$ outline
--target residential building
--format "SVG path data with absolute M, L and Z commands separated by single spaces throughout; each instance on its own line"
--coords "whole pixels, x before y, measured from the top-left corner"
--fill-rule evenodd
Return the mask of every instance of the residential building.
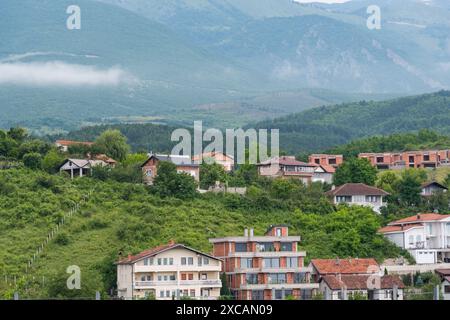
M 306 252 L 298 250 L 299 236 L 289 236 L 287 225 L 271 225 L 263 236 L 255 236 L 253 229 L 245 229 L 244 235 L 210 239 L 214 246 L 214 255 L 224 261 L 223 270 L 226 274 L 227 284 L 235 298 L 241 300 L 279 300 L 284 299 L 288 296 L 292 296 L 298 299 L 310 299 L 318 287 L 318 283 L 311 283 L 311 268 L 303 266 Z
M 312 275 L 315 282 L 319 282 L 323 276 L 332 275 L 369 275 L 376 274 L 380 272 L 380 268 L 378 264 L 375 259 L 371 258 L 353 258 L 343 259 L 338 258 L 334 259 L 312 259 L 310 265 L 312 271 Z
M 312 182 L 320 182 L 330 184 L 333 182 L 333 176 L 336 170 L 333 166 L 327 165 L 317 165 L 314 170 L 314 172 L 312 178 Z
M 208 254 L 204 253 L 181 244 L 177 244 L 172 241 L 167 244 L 150 249 L 133 256 L 129 255 L 128 257 L 117 262 L 117 279 L 118 297 L 125 299 L 139 299 L 151 296 L 163 300 L 179 299 L 183 297 L 189 297 L 195 299 L 217 299 L 220 295 L 220 289 L 222 285 L 220 278 L 221 260 Z
M 446 165 L 450 165 L 450 150 L 426 150 L 424 151 L 415 151 L 376 153 L 363 153 L 359 154 L 359 158 L 365 158 L 369 160 L 373 166 L 375 166 L 379 169 L 393 169 L 416 168 L 435 168 Z
M 258 165 L 258 173 L 260 176 L 272 178 L 289 178 L 298 179 L 302 181 L 303 183 L 308 184 L 311 182 L 317 165 L 303 162 L 296 160 L 294 156 L 282 156 L 280 157 L 276 157 L 260 163 Z
M 395 276 L 383 276 L 383 272 L 374 258 L 355 258 L 341 259 L 337 258 L 335 259 L 312 259 L 310 265 L 312 272 L 314 281 L 319 283 L 319 290 L 323 295 L 325 300 L 346 300 L 351 299 L 353 295 L 357 293 L 364 296 L 370 300 L 390 300 L 396 298 L 400 300 L 403 299 L 403 290 L 404 286 L 399 277 Z M 394 292 L 398 292 L 396 296 Z
M 76 177 L 82 177 L 86 175 L 90 175 L 94 167 L 98 166 L 105 167 L 111 165 L 102 160 L 80 159 L 66 159 L 59 169 L 60 172 L 66 172 L 70 174 L 71 179 L 74 179 Z
M 58 148 L 62 151 L 67 152 L 69 147 L 75 145 L 91 146 L 95 143 L 91 142 L 74 141 L 70 140 L 56 140 L 55 144 L 57 148 Z
M 393 275 L 386 275 L 382 276 L 378 275 L 339 275 L 334 276 L 330 275 L 323 276 L 320 282 L 320 288 L 325 300 L 351 300 L 357 295 L 359 299 L 361 296 L 368 300 L 403 300 L 403 291 L 405 287 L 400 277 Z
M 438 274 L 441 280 L 441 293 L 443 297 L 444 300 L 450 300 L 450 269 L 439 269 L 435 270 L 437 276 Z
M 231 172 L 234 168 L 234 157 L 228 155 L 221 152 L 210 152 L 206 153 L 202 153 L 201 157 L 203 162 L 207 161 L 211 161 L 216 163 L 222 166 L 226 172 Z M 194 163 L 199 163 L 200 157 L 199 155 L 195 155 L 192 159 Z
M 429 213 L 425 214 L 419 214 L 389 223 L 386 227 L 382 228 L 378 231 L 398 246 L 409 251 L 415 259 L 417 264 L 431 264 L 443 262 L 450 263 L 450 215 L 442 215 L 434 213 Z
M 422 187 L 421 195 L 424 197 L 427 197 L 437 193 L 440 192 L 447 192 L 448 188 L 445 186 L 435 181 L 431 182 L 429 182 L 424 184 L 420 187 Z
M 309 156 L 309 163 L 313 163 L 319 165 L 331 166 L 335 168 L 336 168 L 342 164 L 344 160 L 343 155 L 320 154 L 319 154 L 313 154 Z
M 189 156 L 173 155 L 150 154 L 147 160 L 143 163 L 141 167 L 144 177 L 144 183 L 152 185 L 154 179 L 157 175 L 157 169 L 159 162 L 163 161 L 167 161 L 175 164 L 178 173 L 185 173 L 191 175 L 198 183 L 200 174 L 199 165 L 193 162 Z
M 325 193 L 329 197 L 330 197 L 334 205 L 345 203 L 350 205 L 354 205 L 367 206 L 372 208 L 376 213 L 381 213 L 381 208 L 387 205 L 384 198 L 390 194 L 381 189 L 363 184 L 364 183 L 347 183 L 331 190 Z

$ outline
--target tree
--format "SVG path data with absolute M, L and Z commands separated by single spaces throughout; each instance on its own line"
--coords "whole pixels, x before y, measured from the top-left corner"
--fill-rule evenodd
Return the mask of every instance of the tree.
M 450 188 L 450 174 L 448 174 L 443 183 L 445 183 L 443 184 L 449 188 Z
M 286 200 L 292 197 L 292 195 L 298 191 L 299 191 L 299 185 L 295 181 L 287 179 L 275 179 L 272 184 L 271 193 L 272 197 L 277 199 Z
M 196 191 L 197 186 L 194 178 L 186 173 L 177 173 L 176 165 L 170 162 L 163 161 L 158 164 L 157 171 L 157 175 L 154 180 L 153 191 L 154 192 L 162 197 L 176 197 L 182 199 L 187 199 L 195 197 Z
M 10 128 L 10 129 L 7 134 L 10 138 L 18 142 L 18 143 L 22 143 L 27 137 L 28 135 L 26 129 L 18 127 L 14 128 Z
M 59 167 L 62 163 L 64 160 L 64 156 L 54 149 L 52 149 L 45 155 L 42 161 L 42 168 L 46 171 L 50 173 L 54 173 L 58 172 Z
M 351 158 L 343 163 L 343 164 L 336 169 L 336 172 L 333 178 L 334 185 L 342 185 L 346 183 L 363 183 L 369 185 L 375 185 L 377 174 L 377 169 L 371 165 L 368 159 Z
M 400 180 L 397 185 L 397 191 L 400 204 L 404 206 L 416 206 L 420 204 L 421 200 L 421 184 L 423 181 L 423 177 L 420 172 L 412 169 L 404 171 Z
M 110 157 L 119 161 L 123 161 L 126 157 L 130 149 L 129 145 L 127 144 L 127 140 L 125 136 L 118 130 L 109 129 L 103 132 L 96 140 L 93 148 L 104 153 Z
M 380 174 L 376 183 L 377 187 L 384 190 L 389 193 L 392 194 L 395 192 L 395 188 L 397 185 L 399 181 L 399 179 L 398 175 L 391 171 L 385 171 Z
M 225 182 L 226 180 L 226 174 L 224 169 L 222 165 L 215 163 L 212 164 L 202 163 L 200 167 L 200 187 L 203 189 L 207 189 L 210 187 L 215 185 L 216 181 Z
M 42 156 L 38 153 L 28 153 L 23 156 L 23 161 L 25 166 L 31 169 L 41 169 L 42 165 Z

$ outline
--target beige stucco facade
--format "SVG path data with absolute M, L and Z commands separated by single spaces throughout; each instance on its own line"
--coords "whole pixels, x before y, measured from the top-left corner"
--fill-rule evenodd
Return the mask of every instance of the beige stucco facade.
M 222 285 L 220 278 L 221 265 L 221 261 L 210 256 L 199 252 L 190 250 L 183 246 L 170 248 L 159 253 L 143 257 L 138 260 L 131 263 L 122 263 L 118 264 L 117 273 L 118 296 L 125 299 L 140 299 L 148 297 L 150 295 L 159 300 L 166 300 L 179 299 L 183 297 L 188 297 L 192 299 L 217 299 L 220 295 L 220 289 Z

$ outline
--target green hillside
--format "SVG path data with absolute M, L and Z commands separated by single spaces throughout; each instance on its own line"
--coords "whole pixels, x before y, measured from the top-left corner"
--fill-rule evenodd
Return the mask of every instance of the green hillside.
M 380 102 L 362 101 L 355 103 L 347 103 L 334 106 L 317 108 L 277 119 L 256 123 L 256 128 L 280 128 L 280 144 L 282 149 L 292 153 L 297 153 L 315 151 L 320 151 L 358 139 L 375 135 L 382 135 L 420 130 L 424 128 L 434 130 L 440 133 L 450 133 L 450 91 L 441 91 L 436 93 L 395 99 Z
M 237 196 L 203 195 L 191 200 L 168 198 L 163 199 L 150 194 L 145 186 L 113 182 L 102 182 L 88 178 L 71 181 L 66 177 L 50 176 L 45 173 L 22 169 L 0 171 L 0 288 L 0 296 L 8 297 L 16 290 L 24 297 L 66 297 L 75 295 L 79 297 L 93 297 L 96 289 L 105 294 L 115 284 L 113 262 L 120 254 L 132 253 L 173 240 L 209 252 L 212 248 L 207 239 L 211 237 L 242 234 L 244 227 L 254 227 L 257 234 L 263 233 L 269 224 L 286 223 L 291 226 L 291 234 L 302 235 L 301 249 L 308 252 L 308 260 L 315 257 L 364 257 L 373 256 L 380 260 L 400 255 L 400 251 L 375 231 L 381 226 L 381 218 L 368 209 L 360 208 L 342 208 L 336 212 L 326 213 L 323 201 L 319 200 L 321 195 L 303 191 L 295 198 L 304 200 L 275 200 L 271 201 Z M 25 273 L 26 263 L 61 218 L 81 197 L 94 188 L 92 195 L 64 225 L 36 261 L 29 273 Z M 75 293 L 64 290 L 67 277 L 65 270 L 70 265 L 80 266 L 82 275 L 82 290 Z M 260 208 L 264 202 L 267 209 Z M 12 283 L 15 275 L 16 286 Z

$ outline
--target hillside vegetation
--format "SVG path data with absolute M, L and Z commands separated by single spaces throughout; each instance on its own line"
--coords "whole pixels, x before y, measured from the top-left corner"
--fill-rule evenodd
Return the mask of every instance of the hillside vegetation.
M 93 297 L 96 289 L 105 294 L 115 285 L 115 267 L 113 263 L 122 254 L 132 253 L 173 240 L 209 252 L 212 248 L 207 239 L 213 237 L 242 234 L 244 227 L 254 227 L 257 234 L 262 234 L 269 224 L 286 223 L 291 226 L 291 234 L 302 235 L 301 249 L 308 251 L 308 260 L 315 257 L 364 257 L 373 256 L 380 260 L 401 254 L 400 250 L 375 233 L 383 221 L 370 210 L 362 208 L 341 208 L 337 211 L 321 200 L 321 192 L 316 194 L 295 188 L 290 197 L 296 201 L 286 199 L 272 200 L 260 194 L 255 194 L 245 197 L 230 195 L 200 195 L 190 200 L 182 200 L 174 198 L 161 198 L 151 194 L 147 188 L 140 184 L 131 184 L 108 181 L 103 182 L 89 178 L 84 178 L 72 181 L 66 177 L 54 176 L 26 169 L 0 170 L 0 275 L 6 275 L 9 282 L 5 283 L 5 276 L 0 282 L 0 294 L 7 298 L 15 290 L 28 297 L 68 297 L 75 293 L 65 291 L 66 268 L 74 264 L 81 268 L 83 289 L 75 294 L 80 297 Z M 23 279 L 26 264 L 37 248 L 64 213 L 86 193 L 92 189 L 96 190 L 83 207 L 64 226 L 35 263 L 30 273 Z M 11 281 L 15 275 L 18 280 L 16 286 Z
M 316 108 L 299 113 L 273 120 L 264 121 L 256 124 L 256 128 L 269 128 L 280 129 L 280 144 L 282 149 L 292 153 L 319 151 L 343 144 L 359 138 L 380 135 L 416 131 L 426 128 L 442 133 L 450 133 L 450 91 L 442 91 L 435 93 L 401 98 L 379 102 L 367 101 L 362 101 L 355 103 L 347 103 L 334 106 Z

